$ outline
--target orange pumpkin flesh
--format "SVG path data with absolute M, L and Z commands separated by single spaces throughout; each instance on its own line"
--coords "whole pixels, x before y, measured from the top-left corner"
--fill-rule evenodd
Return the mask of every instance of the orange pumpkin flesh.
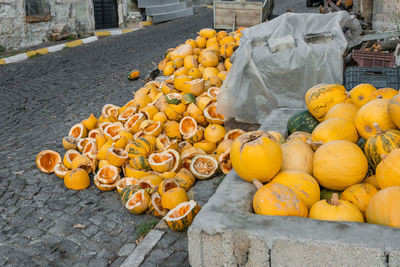
M 50 150 L 45 150 L 40 152 L 37 156 L 36 160 L 36 164 L 39 169 L 40 170 L 45 173 L 50 173 L 54 172 L 54 169 L 57 164 L 61 162 L 61 157 L 58 152 L 57 152 Z

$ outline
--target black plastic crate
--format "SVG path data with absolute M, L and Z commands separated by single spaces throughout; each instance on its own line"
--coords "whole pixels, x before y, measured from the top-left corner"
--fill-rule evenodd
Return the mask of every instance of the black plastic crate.
M 373 85 L 377 88 L 382 88 L 389 87 L 398 90 L 400 89 L 400 68 L 373 67 L 347 67 L 344 76 L 344 85 L 347 90 L 351 90 L 355 86 L 361 83 L 368 83 Z

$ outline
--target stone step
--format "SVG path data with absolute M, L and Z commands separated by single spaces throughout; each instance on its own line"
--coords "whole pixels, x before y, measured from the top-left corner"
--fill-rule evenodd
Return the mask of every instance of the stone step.
M 176 11 L 185 9 L 187 8 L 186 3 L 187 2 L 179 2 L 181 3 L 176 3 L 164 5 L 150 6 L 146 6 L 145 10 L 147 16 L 151 16 L 156 15 L 162 13 L 168 13 Z
M 138 0 L 138 7 L 140 8 L 144 8 L 148 6 L 166 5 L 169 4 L 178 3 L 182 1 L 178 0 Z
M 187 8 L 185 9 L 167 13 L 162 13 L 153 15 L 152 18 L 153 23 L 157 23 L 171 20 L 176 19 L 182 17 L 193 15 L 193 8 L 191 7 L 192 8 Z

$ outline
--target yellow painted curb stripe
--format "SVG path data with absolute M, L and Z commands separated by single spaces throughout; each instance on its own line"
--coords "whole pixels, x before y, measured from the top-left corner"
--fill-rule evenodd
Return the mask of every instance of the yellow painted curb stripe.
M 36 55 L 37 53 L 37 51 L 29 51 L 27 52 L 24 53 L 28 56 L 28 58 Z
M 96 36 L 100 37 L 111 36 L 111 32 L 109 31 L 98 31 L 100 32 L 95 32 Z
M 75 47 L 83 44 L 82 40 L 75 40 L 77 41 L 73 41 L 65 43 L 66 46 L 72 48 L 70 47 Z
M 153 24 L 152 21 L 142 21 L 141 24 L 143 26 L 149 26 Z
M 42 48 L 44 49 L 40 49 L 36 50 L 36 53 L 43 55 L 49 53 L 47 48 Z
M 134 29 L 126 29 L 121 31 L 123 32 L 121 33 L 128 33 L 134 31 Z
M 0 59 L 0 65 L 5 65 L 6 63 L 4 59 L 2 59 L 4 58 Z

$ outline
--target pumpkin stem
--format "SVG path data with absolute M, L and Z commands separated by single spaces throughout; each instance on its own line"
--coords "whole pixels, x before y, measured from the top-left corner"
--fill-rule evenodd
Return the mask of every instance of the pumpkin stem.
M 254 186 L 258 189 L 262 188 L 263 186 L 263 184 L 259 181 L 255 179 L 253 181 Z
M 338 195 L 337 193 L 333 193 L 331 199 L 327 199 L 327 202 L 332 205 L 339 206 L 340 204 L 339 200 Z
M 376 122 L 375 123 L 374 121 L 373 126 L 377 131 L 377 135 L 382 135 L 384 132 Z
M 383 99 L 383 96 L 382 95 L 378 95 L 377 98 L 378 99 Z

